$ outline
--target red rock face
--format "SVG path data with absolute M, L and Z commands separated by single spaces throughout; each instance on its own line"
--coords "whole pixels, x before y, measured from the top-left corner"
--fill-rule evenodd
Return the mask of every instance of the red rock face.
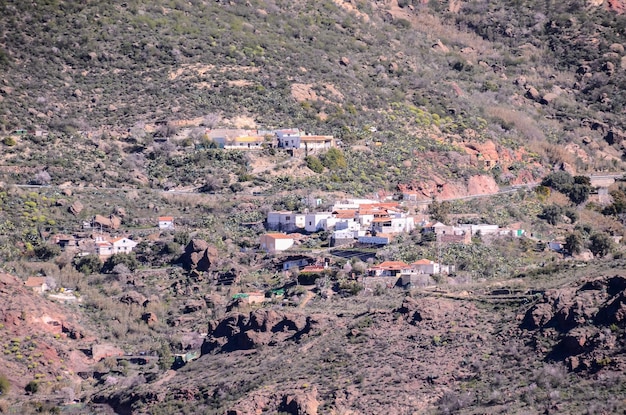
M 43 374 L 45 379 L 53 379 L 60 374 L 69 371 L 77 373 L 89 366 L 90 362 L 86 355 L 78 350 L 81 346 L 78 340 L 83 339 L 86 330 L 72 321 L 72 316 L 67 314 L 64 308 L 27 288 L 22 280 L 9 274 L 0 274 L 0 338 L 11 341 L 15 352 L 0 355 L 0 366 L 13 386 L 12 393 L 18 393 L 33 376 L 32 370 L 27 370 L 27 364 L 37 364 L 37 373 Z M 23 358 L 15 358 L 19 354 L 23 354 Z
M 623 14 L 626 10 L 626 3 L 625 1 L 617 0 L 607 0 L 606 5 L 606 7 L 610 10 L 615 12 L 618 14 Z

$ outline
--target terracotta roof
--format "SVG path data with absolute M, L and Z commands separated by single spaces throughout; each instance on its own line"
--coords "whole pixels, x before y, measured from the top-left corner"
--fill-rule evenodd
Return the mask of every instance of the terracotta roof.
M 412 265 L 427 265 L 434 264 L 434 262 L 430 260 L 426 259 L 420 259 L 420 260 L 413 262 Z
M 347 209 L 343 210 L 339 209 L 341 210 L 336 210 L 335 216 L 336 218 L 345 219 L 349 219 L 354 218 L 356 214 L 356 210 L 351 209 Z
M 292 237 L 286 234 L 278 233 L 268 233 L 264 235 L 274 239 L 293 239 Z
M 42 286 L 45 282 L 46 278 L 44 277 L 29 277 L 25 283 L 26 287 L 35 287 Z
M 389 217 L 378 217 L 373 220 L 373 222 L 378 223 L 390 222 L 393 219 Z
M 158 218 L 159 221 L 172 221 L 175 219 L 171 216 L 163 216 Z
M 318 141 L 330 141 L 334 139 L 334 137 L 332 136 L 324 136 L 314 135 L 304 136 L 304 135 L 300 137 L 301 141 L 312 141 L 310 142 Z
M 325 268 L 323 266 L 319 266 L 311 265 L 310 266 L 306 266 L 299 272 L 302 273 L 315 273 L 324 271 Z
M 264 138 L 259 136 L 241 136 L 235 138 L 235 142 L 253 142 L 264 141 Z
M 386 269 L 402 269 L 407 268 L 410 266 L 402 261 L 385 261 L 371 268 Z

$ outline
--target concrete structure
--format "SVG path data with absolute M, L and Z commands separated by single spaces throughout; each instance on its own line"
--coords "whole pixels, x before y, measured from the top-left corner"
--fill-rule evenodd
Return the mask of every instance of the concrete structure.
M 174 218 L 171 216 L 163 216 L 158 218 L 158 225 L 159 229 L 164 230 L 170 229 L 174 229 Z
M 25 286 L 32 289 L 35 292 L 39 294 L 43 294 L 43 292 L 47 291 L 50 289 L 46 282 L 46 277 L 29 277 L 25 282 Z
M 260 249 L 265 251 L 269 253 L 274 253 L 286 250 L 290 248 L 294 245 L 294 239 L 285 234 L 277 233 L 268 233 L 260 236 Z
M 398 277 L 403 273 L 408 272 L 411 268 L 411 266 L 401 261 L 385 261 L 377 265 L 368 268 L 367 273 L 368 277 Z
M 440 264 L 436 262 L 426 259 L 421 259 L 411 264 L 411 269 L 418 273 L 429 274 L 440 274 Z
M 282 129 L 275 131 L 277 142 L 277 147 L 287 149 L 300 149 L 300 139 L 302 132 L 298 129 Z
M 130 254 L 137 244 L 137 242 L 124 237 L 114 239 L 110 241 L 104 239 L 100 237 L 101 238 L 96 239 L 95 245 L 96 247 L 96 254 L 102 258 L 100 259 L 105 259 L 113 255 L 118 254 Z
M 245 293 L 241 293 L 233 295 L 233 299 L 239 299 L 242 303 L 251 305 L 256 304 L 263 303 L 265 300 L 265 294 L 261 292 L 249 292 Z
M 376 236 L 368 235 L 358 237 L 358 242 L 363 244 L 380 245 L 386 245 L 390 243 L 392 238 L 390 234 L 377 234 Z
M 478 234 L 485 235 L 498 234 L 500 229 L 498 225 L 482 224 L 461 224 L 454 228 L 459 229 L 465 231 L 470 231 L 473 236 Z
M 413 217 L 408 217 L 389 217 L 375 218 L 372 223 L 372 231 L 377 233 L 406 233 L 410 232 L 415 229 L 415 226 Z
M 295 213 L 291 211 L 272 211 L 268 212 L 267 223 L 267 229 L 270 230 L 288 232 L 292 232 L 298 229 L 305 228 L 305 215 L 303 214 Z
M 300 136 L 300 148 L 305 150 L 306 153 L 316 152 L 331 149 L 329 148 L 335 147 L 335 141 L 333 136 L 304 135 Z
M 298 256 L 296 257 L 290 257 L 286 260 L 282 262 L 282 270 L 285 271 L 296 268 L 300 269 L 316 261 L 312 258 L 304 256 Z
M 327 220 L 333 217 L 333 214 L 330 212 L 317 212 L 315 213 L 307 213 L 305 216 L 305 230 L 308 232 L 317 232 L 323 230 L 328 230 L 328 225 Z

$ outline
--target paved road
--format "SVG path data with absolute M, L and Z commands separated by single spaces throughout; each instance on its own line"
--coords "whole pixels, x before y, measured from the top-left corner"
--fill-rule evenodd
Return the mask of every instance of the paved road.
M 146 188 L 130 188 L 108 187 L 82 186 L 39 185 L 19 184 L 13 184 L 12 186 L 20 188 L 51 188 L 77 190 L 108 191 L 106 190 L 115 191 L 128 190 L 152 192 L 167 194 L 189 194 L 198 193 L 199 187 L 192 187 L 184 189 L 174 190 L 169 190 Z M 539 185 L 540 181 L 501 188 L 497 193 L 480 194 L 447 198 L 436 198 L 440 201 L 467 200 L 478 198 L 493 196 L 499 194 L 504 194 L 513 193 L 521 189 L 531 189 Z M 605 173 L 589 176 L 592 183 L 606 184 L 606 182 L 620 178 L 626 177 L 626 172 L 614 172 L 612 173 Z M 414 201 L 415 205 L 427 205 L 431 203 L 431 200 Z M 252 196 L 262 197 L 265 195 L 253 195 Z

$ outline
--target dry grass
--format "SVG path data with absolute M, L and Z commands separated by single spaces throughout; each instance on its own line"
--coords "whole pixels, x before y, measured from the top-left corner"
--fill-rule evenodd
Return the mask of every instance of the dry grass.
M 541 141 L 546 139 L 545 135 L 538 123 L 525 113 L 520 111 L 514 110 L 499 106 L 495 107 L 487 107 L 485 112 L 489 116 L 501 121 L 504 125 L 513 126 L 525 139 L 532 141 Z

